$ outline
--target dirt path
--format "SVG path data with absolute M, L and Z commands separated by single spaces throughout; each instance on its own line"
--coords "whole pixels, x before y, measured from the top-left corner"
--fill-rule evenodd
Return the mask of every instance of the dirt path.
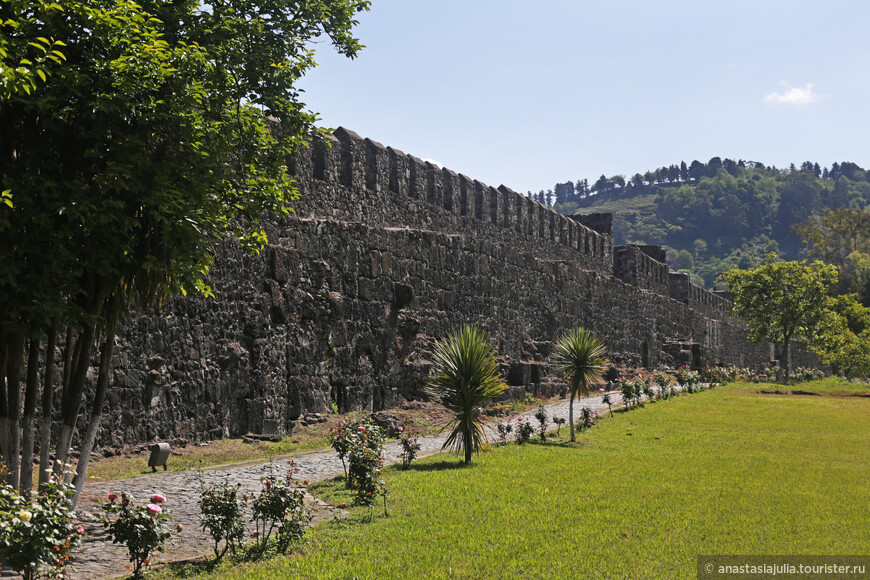
M 209 537 L 199 529 L 198 508 L 198 496 L 199 476 L 194 470 L 166 472 L 129 479 L 87 484 L 81 497 L 77 512 L 89 536 L 83 546 L 84 551 L 76 557 L 71 578 L 94 580 L 100 578 L 113 578 L 125 575 L 126 550 L 120 546 L 110 544 L 100 524 L 94 514 L 109 492 L 131 494 L 138 502 L 147 499 L 154 493 L 160 493 L 167 497 L 166 507 L 171 512 L 174 524 L 183 527 L 182 532 L 173 534 L 172 545 L 166 545 L 166 553 L 155 556 L 156 563 L 182 560 L 211 553 L 212 545 Z M 210 468 L 202 471 L 205 481 L 219 481 L 226 478 L 249 493 L 259 491 L 261 477 L 269 474 L 270 469 L 284 471 L 288 461 L 295 461 L 299 470 L 295 477 L 301 481 L 316 481 L 330 478 L 343 473 L 341 462 L 332 450 L 307 453 L 277 458 L 272 461 L 261 461 Z M 313 523 L 342 516 L 342 511 L 310 496 L 306 498 L 314 516 Z M 444 441 L 444 436 L 418 437 L 421 448 L 419 456 L 431 455 L 440 451 Z M 600 413 L 608 411 L 599 395 L 575 401 L 575 421 L 579 415 L 580 408 L 586 406 Z M 551 421 L 554 416 L 568 418 L 568 399 L 547 405 L 549 428 L 555 428 Z M 386 446 L 386 465 L 402 461 L 399 443 L 391 440 Z M 515 422 L 520 416 L 538 426 L 533 410 L 510 418 Z M 610 392 L 614 405 L 622 402 L 619 393 Z

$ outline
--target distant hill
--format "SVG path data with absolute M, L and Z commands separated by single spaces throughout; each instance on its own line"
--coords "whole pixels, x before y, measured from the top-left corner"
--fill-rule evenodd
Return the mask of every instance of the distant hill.
M 782 170 L 759 163 L 713 158 L 706 164 L 696 161 L 687 166 L 685 162 L 627 179 L 623 176 L 602 177 L 590 188 L 587 180 L 557 184 L 553 190 L 527 194 L 565 214 L 604 212 L 613 212 L 615 243 L 657 244 L 667 246 L 671 268 L 690 272 L 698 283 L 711 287 L 720 273 L 734 267 L 747 268 L 760 265 L 768 253 L 775 252 L 785 259 L 801 258 L 802 244 L 790 228 L 825 210 L 846 206 L 861 209 L 870 203 L 870 173 L 852 162 L 834 163 L 830 169 L 808 162 Z

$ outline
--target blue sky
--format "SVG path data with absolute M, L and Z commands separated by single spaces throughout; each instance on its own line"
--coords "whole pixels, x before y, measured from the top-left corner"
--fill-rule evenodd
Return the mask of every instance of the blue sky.
M 870 130 L 870 2 L 746 1 L 695 1 L 439 0 L 373 0 L 371 11 L 361 14 L 356 32 L 365 48 L 355 61 L 336 56 L 325 43 L 316 46 L 318 66 L 302 80 L 303 100 L 321 115 L 323 126 L 346 128 L 407 153 L 430 160 L 492 186 L 505 185 L 519 191 L 546 189 L 562 181 L 639 172 L 670 164 L 716 156 L 761 161 L 781 167 L 810 160 L 826 165 L 847 159 L 867 168 Z

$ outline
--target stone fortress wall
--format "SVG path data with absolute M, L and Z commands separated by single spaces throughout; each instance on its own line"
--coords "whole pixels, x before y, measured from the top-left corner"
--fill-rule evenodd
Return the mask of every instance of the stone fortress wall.
M 436 341 L 464 324 L 476 324 L 492 335 L 513 393 L 539 390 L 549 371 L 546 362 L 554 338 L 580 324 L 602 335 L 614 364 L 641 367 L 724 363 L 756 367 L 770 363 L 771 346 L 748 343 L 743 325 L 728 315 L 728 301 L 691 283 L 686 275 L 668 272 L 663 249 L 653 246 L 613 246 L 610 214 L 566 217 L 503 186 L 495 188 L 340 129 L 332 137 L 296 154 L 290 163 L 301 193 L 293 216 L 265 224 L 270 244 L 257 256 L 247 256 L 233 239 L 221 244 L 209 280 L 216 298 L 178 297 L 158 310 L 134 316 L 120 334 L 101 445 L 108 447 L 160 438 L 211 438 L 248 433 L 288 433 L 305 413 L 328 411 L 334 402 L 341 410 L 389 408 L 402 398 L 420 397 L 430 366 L 429 357 Z

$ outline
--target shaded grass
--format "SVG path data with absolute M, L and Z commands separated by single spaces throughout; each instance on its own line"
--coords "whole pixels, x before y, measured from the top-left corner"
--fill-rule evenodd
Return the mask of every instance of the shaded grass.
M 512 578 L 695 578 L 697 554 L 870 554 L 870 526 L 866 525 L 870 500 L 870 400 L 859 398 L 772 396 L 757 393 L 759 385 L 735 384 L 647 406 L 643 409 L 601 419 L 598 427 L 579 435 L 577 445 L 509 445 L 476 458 L 472 466 L 457 468 L 452 455 L 431 456 L 413 465 L 430 469 L 387 469 L 390 491 L 390 518 L 374 516 L 365 508 L 354 509 L 349 520 L 321 524 L 297 554 L 260 563 L 237 566 L 224 565 L 210 577 L 232 579 L 287 577 L 318 578 Z M 332 481 L 319 488 L 323 496 L 339 501 L 341 482 Z

